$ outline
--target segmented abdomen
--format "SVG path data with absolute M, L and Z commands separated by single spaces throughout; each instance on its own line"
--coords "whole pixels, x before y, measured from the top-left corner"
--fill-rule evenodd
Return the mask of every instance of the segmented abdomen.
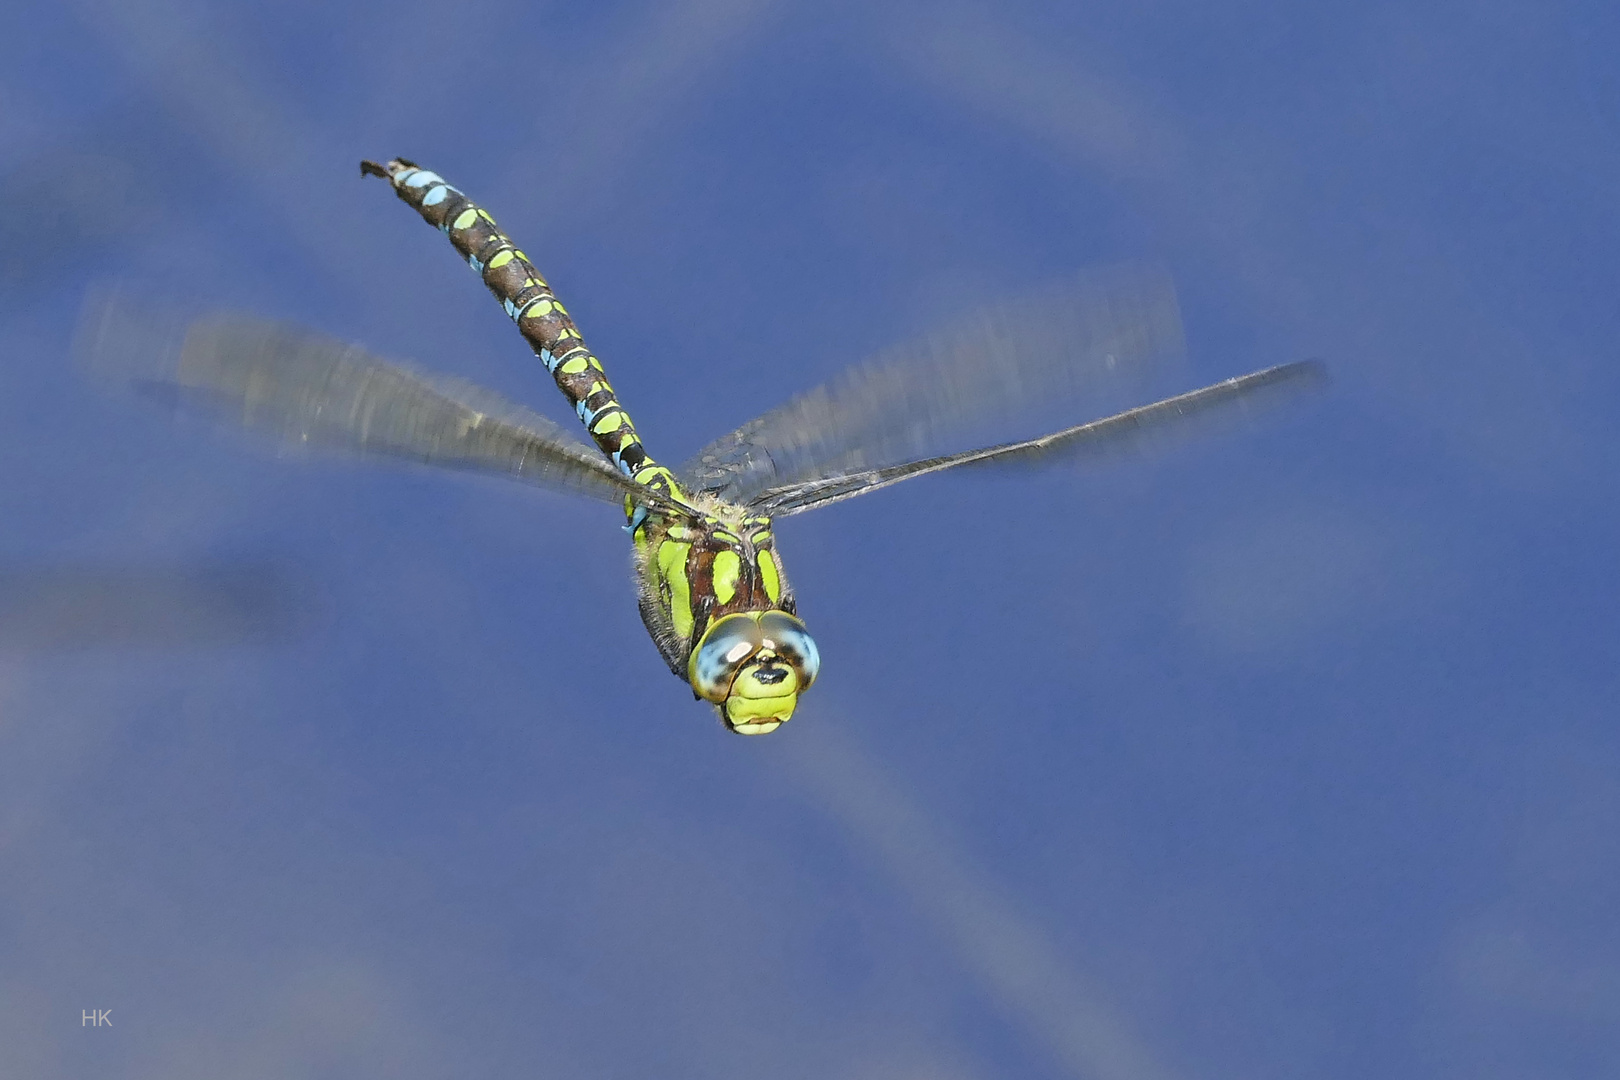
M 362 171 L 389 179 L 399 197 L 443 232 L 498 299 L 575 410 L 600 449 L 632 480 L 680 497 L 673 475 L 646 452 L 631 420 L 619 402 L 599 361 L 587 348 L 575 324 L 546 281 L 487 212 L 437 175 L 403 159 L 394 159 L 385 166 L 363 161 Z

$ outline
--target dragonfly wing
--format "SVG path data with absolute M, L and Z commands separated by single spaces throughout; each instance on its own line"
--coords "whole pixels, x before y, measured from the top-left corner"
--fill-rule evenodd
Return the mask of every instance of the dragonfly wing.
M 1326 382 L 1326 370 L 1318 361 L 1304 361 L 1266 369 L 1034 439 L 838 475 L 765 490 L 751 501 L 751 508 L 773 517 L 795 514 L 882 489 L 900 481 L 950 469 L 977 466 L 1027 467 L 1074 460 L 1087 455 L 1121 450 L 1194 426 L 1193 421 L 1242 415 Z
M 273 437 L 290 448 L 323 447 L 411 460 L 431 465 L 507 476 L 546 488 L 619 502 L 627 495 L 661 507 L 667 500 L 622 476 L 609 462 L 552 421 L 473 384 L 425 375 L 381 359 L 360 348 L 294 326 L 237 315 L 213 315 L 189 323 L 152 316 L 144 306 L 115 295 L 88 307 L 78 348 L 93 372 Z
M 1162 267 L 1129 264 L 1089 271 L 1064 285 L 1024 299 L 984 308 L 916 342 L 879 355 L 749 423 L 703 449 L 680 470 L 691 487 L 744 503 L 761 491 L 936 452 L 949 436 L 1046 406 L 1100 415 L 1146 393 L 1146 377 L 1183 353 L 1182 331 L 1173 285 Z

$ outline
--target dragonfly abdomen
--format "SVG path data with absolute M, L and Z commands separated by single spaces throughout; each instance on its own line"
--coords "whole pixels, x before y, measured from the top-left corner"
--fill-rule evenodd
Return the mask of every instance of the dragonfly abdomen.
M 436 174 L 403 159 L 394 159 L 385 166 L 363 161 L 362 171 L 389 179 L 398 196 L 449 237 L 452 244 L 495 295 L 581 419 L 597 445 L 625 475 L 644 485 L 680 495 L 672 474 L 648 455 L 628 414 L 620 404 L 598 358 L 588 350 L 576 325 L 543 276 L 500 228 L 490 214 Z

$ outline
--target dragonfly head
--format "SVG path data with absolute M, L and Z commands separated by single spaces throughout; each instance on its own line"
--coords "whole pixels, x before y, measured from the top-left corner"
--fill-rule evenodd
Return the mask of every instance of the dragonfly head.
M 799 695 L 811 686 L 819 670 L 819 652 L 801 621 L 781 611 L 732 613 L 712 623 L 693 650 L 688 663 L 688 679 L 698 696 L 715 704 L 729 730 L 742 734 L 764 734 L 773 731 L 792 716 Z

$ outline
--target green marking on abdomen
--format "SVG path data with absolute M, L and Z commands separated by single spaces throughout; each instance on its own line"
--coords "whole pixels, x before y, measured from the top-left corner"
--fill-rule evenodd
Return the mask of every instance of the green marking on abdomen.
M 605 377 L 580 387 L 575 376 L 588 369 L 603 372 L 599 360 L 584 350 L 582 337 L 563 304 L 549 293 L 549 285 L 498 226 L 490 214 L 437 176 L 396 158 L 383 169 L 371 165 L 366 171 L 387 173 L 399 197 L 411 205 L 430 223 L 450 234 L 453 245 L 484 278 L 486 285 L 505 303 L 536 354 L 568 358 L 552 370 L 561 391 L 577 411 L 586 398 L 606 391 L 608 398 L 580 415 L 595 417 L 590 429 L 600 450 L 640 483 L 652 482 L 678 499 L 683 496 L 671 473 L 651 459 Z M 522 293 L 533 288 L 546 289 L 546 294 L 518 305 Z M 431 203 L 426 200 L 429 191 L 436 192 Z M 515 259 L 520 262 L 519 270 L 510 268 Z

